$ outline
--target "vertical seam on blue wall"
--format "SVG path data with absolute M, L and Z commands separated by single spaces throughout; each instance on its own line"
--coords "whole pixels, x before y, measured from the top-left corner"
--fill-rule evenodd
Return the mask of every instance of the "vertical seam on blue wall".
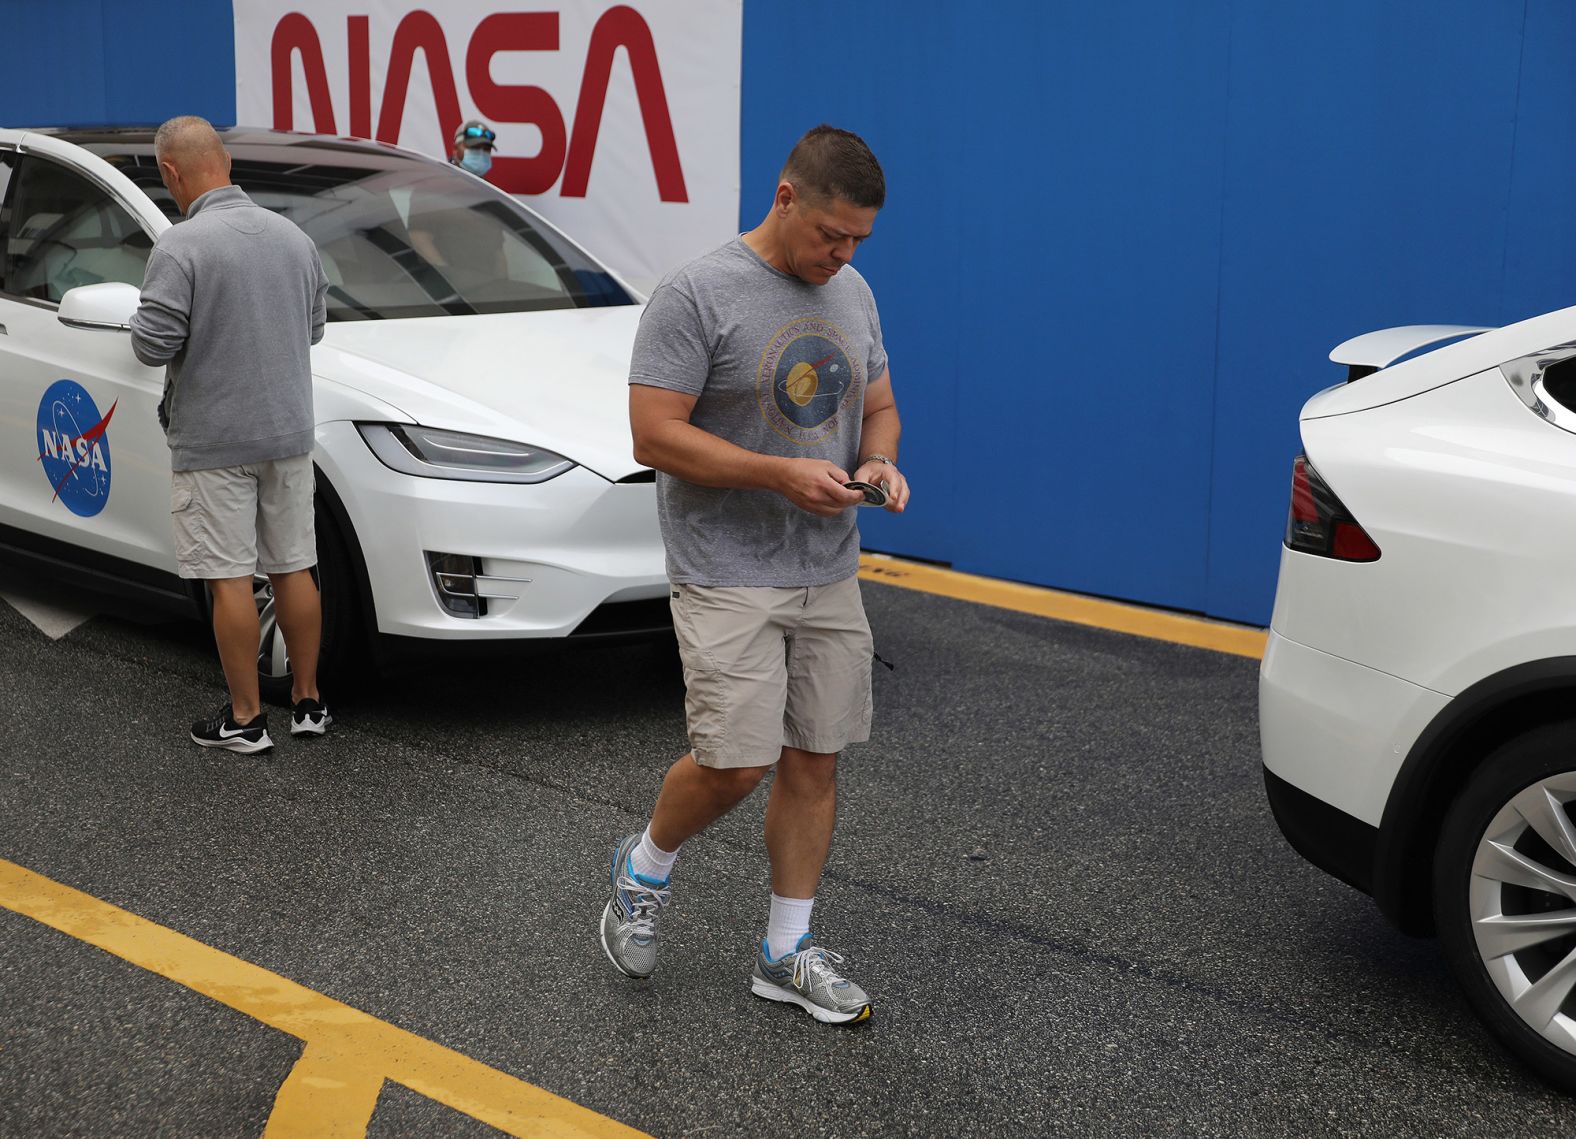
M 1527 37 L 1527 17 L 1530 0 L 1524 0 L 1515 94 L 1512 107 L 1512 132 L 1510 156 L 1506 172 L 1506 192 L 1503 209 L 1504 219 L 1502 242 L 1498 321 L 1502 325 L 1509 321 L 1511 315 L 1507 313 L 1508 278 L 1507 274 L 1512 204 L 1514 200 L 1517 144 L 1519 140 L 1519 124 L 1521 91 L 1524 72 L 1525 52 Z
M 1209 427 L 1207 488 L 1204 524 L 1205 541 L 1201 609 L 1207 613 L 1212 609 L 1213 561 L 1214 533 L 1212 524 L 1215 493 L 1215 478 L 1218 431 L 1222 314 L 1224 287 L 1224 254 L 1226 246 L 1226 226 L 1229 185 L 1231 135 L 1230 128 L 1234 27 L 1234 2 L 1226 0 L 1227 33 L 1225 77 L 1221 113 L 1221 148 L 1220 205 L 1216 244 L 1216 283 L 1217 287 Z
M 99 18 L 101 33 L 101 49 L 104 54 L 104 64 L 99 70 L 99 83 L 101 91 L 99 121 L 103 123 L 111 122 L 108 55 L 112 48 L 107 4 L 101 0 L 99 7 Z

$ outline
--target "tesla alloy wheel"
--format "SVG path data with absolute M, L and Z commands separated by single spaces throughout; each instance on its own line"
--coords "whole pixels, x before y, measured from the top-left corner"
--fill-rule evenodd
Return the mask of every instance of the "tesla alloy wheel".
M 318 671 L 320 680 L 333 686 L 337 693 L 352 688 L 370 663 L 357 614 L 356 588 L 343 538 L 320 500 L 316 507 L 315 522 L 319 559 L 315 572 L 320 591 L 322 622 Z M 258 659 L 259 688 L 265 700 L 288 707 L 293 677 L 284 637 L 279 627 L 272 584 L 266 576 L 257 575 L 253 580 L 254 599 L 258 608 L 260 637 Z
M 1435 865 L 1435 919 L 1450 963 L 1476 1012 L 1500 1041 L 1547 1080 L 1576 1092 L 1576 723 L 1563 723 L 1535 729 L 1501 746 L 1484 761 L 1446 817 Z

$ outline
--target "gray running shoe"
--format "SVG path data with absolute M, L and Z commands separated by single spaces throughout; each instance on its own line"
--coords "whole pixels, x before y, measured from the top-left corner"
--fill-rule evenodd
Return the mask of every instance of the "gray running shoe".
M 660 909 L 668 903 L 670 895 L 669 880 L 660 881 L 635 873 L 630 862 L 631 853 L 640 841 L 640 834 L 630 834 L 615 847 L 610 876 L 612 894 L 601 920 L 601 943 L 610 961 L 625 975 L 638 978 L 649 977 L 656 966 L 656 942 L 655 923 Z
M 752 974 L 752 993 L 766 999 L 798 1004 L 822 1023 L 852 1023 L 867 1020 L 871 1015 L 871 1006 L 868 996 L 861 988 L 837 973 L 833 967 L 844 962 L 844 956 L 813 944 L 812 934 L 805 933 L 795 950 L 774 961 L 767 956 L 767 942 L 762 940 Z

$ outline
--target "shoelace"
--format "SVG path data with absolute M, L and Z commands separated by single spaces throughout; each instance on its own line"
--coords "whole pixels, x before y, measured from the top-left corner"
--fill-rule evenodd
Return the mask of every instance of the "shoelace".
M 669 902 L 670 888 L 653 888 L 639 882 L 629 875 L 621 873 L 618 882 L 619 890 L 628 894 L 631 911 L 629 923 L 636 935 L 654 936 L 654 924 L 659 910 Z
M 841 965 L 845 960 L 845 956 L 818 946 L 811 946 L 795 955 L 791 983 L 802 992 L 808 993 L 817 977 L 830 986 L 846 980 L 831 965 L 831 961 Z

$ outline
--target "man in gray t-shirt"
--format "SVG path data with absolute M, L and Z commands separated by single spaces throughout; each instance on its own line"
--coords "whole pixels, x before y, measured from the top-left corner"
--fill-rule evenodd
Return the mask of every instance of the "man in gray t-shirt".
M 876 306 L 867 282 L 848 265 L 885 200 L 881 166 L 859 136 L 824 125 L 801 138 L 782 170 L 771 210 L 760 226 L 669 275 L 651 296 L 637 336 L 631 370 L 631 418 L 637 458 L 658 470 L 658 506 L 686 687 L 686 719 L 691 750 L 668 769 L 649 827 L 616 845 L 600 936 L 608 957 L 626 976 L 649 977 L 656 962 L 655 927 L 680 845 L 735 807 L 776 767 L 765 824 L 773 887 L 767 932 L 755 954 L 752 991 L 765 998 L 798 1004 L 824 1023 L 853 1022 L 870 1016 L 870 999 L 833 967 L 843 959 L 813 942 L 808 921 L 835 823 L 837 759 L 844 745 L 869 738 L 872 643 L 859 594 L 856 507 L 870 499 L 901 514 L 910 490 L 894 463 L 900 428 Z

